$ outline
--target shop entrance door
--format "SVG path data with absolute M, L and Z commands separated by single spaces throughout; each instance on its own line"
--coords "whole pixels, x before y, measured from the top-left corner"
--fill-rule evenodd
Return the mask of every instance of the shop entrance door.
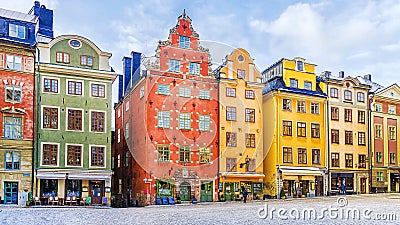
M 226 182 L 224 186 L 224 196 L 226 201 L 231 201 L 235 200 L 235 187 L 233 182 Z
M 315 195 L 318 196 L 323 196 L 324 192 L 323 194 L 323 177 L 321 176 L 316 176 L 315 183 Z
M 180 184 L 180 197 L 181 201 L 190 201 L 191 197 L 190 194 L 191 196 L 191 187 L 189 183 L 185 182 L 184 182 Z
M 211 202 L 213 201 L 212 192 L 212 182 L 206 181 L 202 181 L 201 183 L 200 200 L 202 202 Z
M 4 182 L 4 193 L 5 195 L 4 204 L 18 204 L 18 182 Z
M 103 190 L 103 182 L 101 181 L 90 181 L 89 185 L 90 189 L 90 194 L 89 194 L 91 198 L 91 203 L 94 204 L 102 204 Z

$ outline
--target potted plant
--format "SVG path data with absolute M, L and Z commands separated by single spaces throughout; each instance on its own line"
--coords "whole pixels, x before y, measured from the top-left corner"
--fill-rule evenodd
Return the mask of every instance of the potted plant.
M 306 191 L 304 187 L 302 187 L 302 197 L 301 195 L 302 198 L 306 197 Z
M 280 197 L 281 199 L 285 199 L 286 195 L 284 188 L 282 186 L 280 193 Z

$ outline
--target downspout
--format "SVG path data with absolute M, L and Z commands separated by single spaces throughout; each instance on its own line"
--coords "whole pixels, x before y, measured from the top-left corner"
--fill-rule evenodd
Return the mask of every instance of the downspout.
M 331 170 L 330 161 L 330 121 L 329 117 L 330 119 L 329 112 L 330 114 L 329 95 L 329 82 L 326 82 L 326 90 L 327 96 L 326 111 L 325 116 L 326 116 L 325 120 L 327 125 L 326 141 L 328 142 L 326 144 L 327 148 L 327 152 L 325 165 L 326 165 L 328 176 L 328 189 L 326 195 L 329 195 L 331 190 L 331 175 L 330 168 Z M 329 80 L 329 77 L 328 78 Z
M 33 114 L 32 123 L 35 124 L 36 124 L 36 103 L 35 105 L 36 97 L 36 87 L 35 83 L 36 65 L 35 67 L 36 61 L 36 54 L 37 43 L 35 43 L 30 49 L 32 52 L 34 58 L 34 62 L 33 81 Z M 37 133 L 35 129 L 35 127 L 33 127 L 33 136 L 32 151 L 32 155 L 31 180 L 31 186 L 32 196 L 33 194 L 34 187 L 35 181 L 35 158 L 36 160 L 35 153 L 35 145 L 38 139 L 36 137 Z M 37 187 L 36 190 L 35 196 L 37 196 Z
M 372 112 L 371 108 L 372 100 L 374 96 L 374 94 L 373 93 L 371 99 L 369 96 L 371 95 L 368 95 L 368 107 L 367 111 L 368 111 L 367 117 L 368 115 L 367 124 L 367 128 L 369 137 L 368 138 L 368 166 L 369 184 L 369 193 L 372 193 L 372 135 Z
M 36 131 L 34 134 L 35 147 L 34 151 L 33 164 L 32 170 L 36 171 L 35 172 L 35 178 L 31 178 L 34 182 L 35 180 L 36 190 L 35 196 L 38 196 L 38 181 L 36 177 L 37 177 L 37 170 L 39 159 L 35 164 L 35 160 L 39 158 L 39 154 L 38 152 L 39 148 L 39 144 L 40 132 L 41 121 L 39 120 L 36 121 L 37 118 L 40 118 L 40 111 L 35 110 L 34 117 L 34 122 L 36 122 Z M 36 84 L 38 85 L 34 85 L 34 100 L 37 104 L 33 104 L 37 106 L 36 109 L 40 109 L 41 108 L 41 103 L 40 98 L 41 98 L 40 94 L 41 88 L 40 89 L 41 84 L 40 73 L 40 49 L 38 49 L 36 44 L 37 54 L 37 79 L 36 78 L 36 74 L 34 78 L 37 80 Z M 38 116 L 35 115 L 39 114 Z
M 218 136 L 218 144 L 217 148 L 218 152 L 217 159 L 218 159 L 217 163 L 218 167 L 217 175 L 218 195 L 217 199 L 221 198 L 220 197 L 219 189 L 220 185 L 220 164 L 220 146 L 221 142 L 220 127 L 220 100 L 220 79 L 217 79 L 217 85 L 218 89 L 217 96 L 217 113 L 218 117 L 217 124 L 218 132 L 217 130 Z M 221 191 L 224 195 L 224 189 L 223 186 Z M 225 197 L 226 199 L 226 196 Z

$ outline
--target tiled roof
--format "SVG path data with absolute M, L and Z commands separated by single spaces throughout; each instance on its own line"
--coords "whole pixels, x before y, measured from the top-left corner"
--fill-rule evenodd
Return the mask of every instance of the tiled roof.
M 8 18 L 16 20 L 20 20 L 22 21 L 35 23 L 36 22 L 38 18 L 36 15 L 32 15 L 24 13 L 14 11 L 0 8 L 0 17 Z

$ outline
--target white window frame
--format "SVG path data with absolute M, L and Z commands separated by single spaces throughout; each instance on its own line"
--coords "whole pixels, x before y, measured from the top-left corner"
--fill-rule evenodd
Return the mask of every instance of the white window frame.
M 89 82 L 90 95 L 92 98 L 107 99 L 107 85 L 105 83 L 97 82 Z M 92 86 L 93 84 L 98 85 L 103 85 L 104 87 L 104 97 L 93 96 L 92 93 Z
M 42 78 L 42 93 L 49 94 L 60 94 L 60 78 L 50 77 L 45 77 L 47 76 L 43 77 Z M 44 91 L 45 87 L 45 79 L 53 80 L 57 80 L 57 92 L 46 92 Z
M 48 142 L 41 142 L 41 148 L 40 161 L 40 165 L 44 167 L 58 167 L 60 164 L 60 160 L 59 162 L 60 156 L 60 143 Z M 57 164 L 55 165 L 44 165 L 43 162 L 43 154 L 44 146 L 45 144 L 52 145 L 57 145 Z
M 212 99 L 210 97 L 210 90 L 204 89 L 200 89 L 199 92 L 199 99 L 208 100 Z
M 180 69 L 181 63 L 180 65 L 180 60 L 174 59 L 169 59 L 169 70 L 167 71 L 175 73 L 180 73 Z
M 101 110 L 89 110 L 89 132 L 94 133 L 106 133 L 107 131 L 107 111 Z M 92 131 L 92 112 L 100 112 L 104 113 L 104 130 L 103 132 L 97 131 Z
M 41 125 L 41 129 L 50 130 L 60 130 L 60 122 L 61 124 L 60 117 L 60 107 L 58 106 L 54 106 L 42 105 L 41 108 L 41 122 L 40 120 Z M 56 108 L 58 109 L 57 111 L 58 113 L 57 117 L 58 121 L 57 125 L 58 123 L 57 129 L 49 128 L 45 128 L 43 127 L 44 108 Z
M 195 75 L 199 75 L 200 73 L 200 63 L 194 62 L 190 62 L 189 65 L 189 73 Z
M 210 131 L 211 119 L 210 115 L 199 115 L 199 130 L 204 132 L 208 132 Z
M 5 85 L 5 101 L 7 102 L 16 103 L 20 103 L 22 102 L 23 94 L 22 90 L 22 86 L 12 85 Z M 20 99 L 19 101 L 15 101 L 14 94 L 15 89 L 20 91 Z M 8 100 L 7 97 L 7 91 L 8 89 L 12 89 L 11 90 L 13 94 L 13 100 Z
M 64 163 L 65 167 L 67 167 L 82 168 L 83 166 L 83 159 L 84 149 L 84 145 L 82 144 L 66 143 L 65 146 L 65 165 Z M 80 146 L 81 148 L 81 156 L 80 160 L 81 164 L 80 166 L 67 165 L 68 161 L 68 147 L 69 145 L 76 146 Z
M 107 146 L 103 145 L 89 145 L 89 167 L 96 168 L 106 168 L 107 164 Z M 104 162 L 104 166 L 92 166 L 92 156 L 91 158 L 92 152 L 92 147 L 104 147 L 104 156 L 103 160 Z
M 181 97 L 190 98 L 191 96 L 191 91 L 190 87 L 179 87 L 179 96 Z
M 170 95 L 171 91 L 170 89 L 170 85 L 168 84 L 158 84 L 157 87 L 157 94 L 162 95 Z M 165 88 L 165 91 L 162 89 Z M 159 91 L 162 90 L 162 92 Z M 169 91 L 166 91 L 167 90 Z
M 9 35 L 11 37 L 13 37 L 21 39 L 26 39 L 26 26 L 24 26 L 16 24 L 10 23 L 8 27 Z M 23 36 L 20 36 L 20 29 L 23 28 Z M 13 29 L 11 28 L 15 28 L 15 30 Z
M 18 55 L 8 54 L 6 54 L 6 61 L 5 68 L 10 70 L 19 71 L 23 71 L 23 57 Z M 20 67 L 21 68 L 17 67 L 15 66 L 20 64 L 18 63 L 16 63 L 16 58 L 19 58 L 21 60 Z M 11 62 L 11 61 L 8 60 L 12 58 L 12 68 L 8 68 L 8 62 Z
M 71 96 L 75 96 L 84 97 L 84 81 L 82 80 L 66 79 L 66 95 Z M 69 82 L 76 82 L 74 83 L 80 82 L 82 86 L 81 87 L 81 95 L 75 94 L 69 94 Z M 75 87 L 76 89 L 76 86 Z
M 66 107 L 65 115 L 66 117 L 65 125 L 65 129 L 66 131 L 79 132 L 84 132 L 85 128 L 85 124 L 84 119 L 85 116 L 84 111 L 85 113 L 84 109 L 80 108 L 72 108 Z M 78 110 L 82 111 L 82 130 L 69 130 L 68 127 L 68 110 Z

